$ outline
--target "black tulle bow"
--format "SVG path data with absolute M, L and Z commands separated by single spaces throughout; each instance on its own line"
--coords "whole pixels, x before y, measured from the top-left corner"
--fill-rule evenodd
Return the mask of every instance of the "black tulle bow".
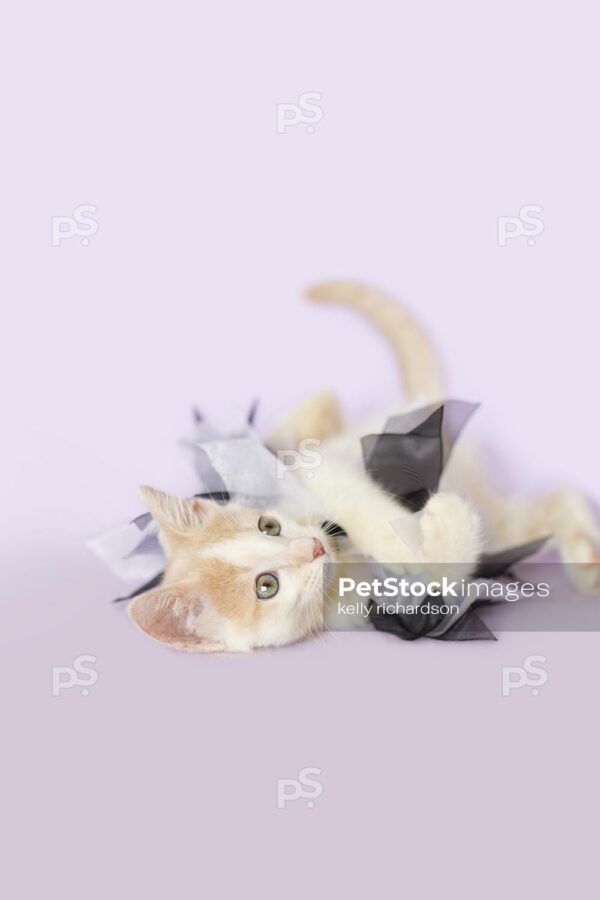
M 412 511 L 419 512 L 439 487 L 440 480 L 456 440 L 478 405 L 456 400 L 451 400 L 389 418 L 382 434 L 368 435 L 361 440 L 365 467 L 373 479 Z M 494 635 L 474 610 L 487 601 L 479 601 L 469 606 L 461 616 L 452 620 L 441 614 L 419 613 L 378 613 L 376 605 L 371 600 L 370 619 L 376 629 L 394 634 L 408 641 L 427 636 L 442 640 L 467 640 L 480 639 L 495 640 Z M 537 540 L 491 553 L 482 554 L 472 578 L 499 578 L 510 575 L 512 567 L 525 558 L 538 552 L 547 541 L 547 536 Z

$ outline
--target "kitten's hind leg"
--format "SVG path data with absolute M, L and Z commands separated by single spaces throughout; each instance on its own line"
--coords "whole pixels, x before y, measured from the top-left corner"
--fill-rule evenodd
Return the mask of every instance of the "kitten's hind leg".
M 272 450 L 296 450 L 300 441 L 309 439 L 317 441 L 323 441 L 339 433 L 342 429 L 342 420 L 337 401 L 332 393 L 325 391 L 321 391 L 310 396 L 280 421 L 270 434 L 266 442 Z
M 547 535 L 553 537 L 570 579 L 583 593 L 600 594 L 600 529 L 590 504 L 583 494 L 571 489 L 562 489 L 538 498 L 488 498 L 487 507 L 491 540 L 499 547 L 522 543 Z

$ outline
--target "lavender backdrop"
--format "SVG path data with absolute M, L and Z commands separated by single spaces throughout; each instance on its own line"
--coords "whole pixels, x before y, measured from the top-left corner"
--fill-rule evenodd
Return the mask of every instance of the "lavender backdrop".
M 23 2 L 6 5 L 1 29 L 4 139 L 2 237 L 3 528 L 4 798 L 7 897 L 232 896 L 243 891 L 293 897 L 328 891 L 430 897 L 459 892 L 463 897 L 592 896 L 598 792 L 598 635 L 504 634 L 497 644 L 402 644 L 392 637 L 343 635 L 249 658 L 195 658 L 169 652 L 135 632 L 110 601 L 120 586 L 84 548 L 85 538 L 141 510 L 134 488 L 142 481 L 185 492 L 193 473 L 176 440 L 185 434 L 192 402 L 212 411 L 261 397 L 261 429 L 292 401 L 323 385 L 338 389 L 350 414 L 396 394 L 397 375 L 380 339 L 349 314 L 303 306 L 299 291 L 311 280 L 334 276 L 371 280 L 402 295 L 426 322 L 447 364 L 451 394 L 485 402 L 472 428 L 501 450 L 515 483 L 533 490 L 568 480 L 599 496 L 597 428 L 598 345 L 597 8 L 588 2 L 302 2 Z M 548 679 L 537 696 L 528 687 L 502 697 L 502 666 L 521 665 L 530 653 L 546 656 Z M 96 657 L 97 682 L 52 696 L 51 670 L 86 654 Z M 277 807 L 277 778 L 294 779 L 305 766 L 321 769 L 322 795 Z M 531 231 L 502 244 L 502 216 L 523 217 L 535 205 Z M 81 205 L 93 206 L 90 230 L 52 217 L 72 217 Z M 56 229 L 82 229 L 65 239 Z

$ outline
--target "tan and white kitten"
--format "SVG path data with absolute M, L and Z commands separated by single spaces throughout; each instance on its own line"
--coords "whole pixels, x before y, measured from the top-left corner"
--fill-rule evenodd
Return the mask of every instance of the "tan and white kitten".
M 445 472 L 441 492 L 432 496 L 417 518 L 369 477 L 362 464 L 359 439 L 362 434 L 380 432 L 389 414 L 399 412 L 397 408 L 357 427 L 344 430 L 336 399 L 325 391 L 309 398 L 283 420 L 267 440 L 272 450 L 295 450 L 306 438 L 319 441 L 320 464 L 302 482 L 331 520 L 342 526 L 348 535 L 343 551 L 320 527 L 319 517 L 293 518 L 279 510 L 252 509 L 231 503 L 225 506 L 206 500 L 176 498 L 151 488 L 141 488 L 141 495 L 158 524 L 167 564 L 161 586 L 134 599 L 128 608 L 132 620 L 151 637 L 178 649 L 190 651 L 246 651 L 259 647 L 288 644 L 315 633 L 323 626 L 324 563 L 352 561 L 365 556 L 409 570 L 440 564 L 450 565 L 454 575 L 472 573 L 484 546 L 491 551 L 553 533 L 563 561 L 576 564 L 568 572 L 581 590 L 592 594 L 600 590 L 599 530 L 587 500 L 575 491 L 563 490 L 534 500 L 496 495 L 479 463 L 479 454 L 461 440 Z M 421 405 L 443 398 L 442 379 L 433 350 L 421 328 L 402 306 L 376 290 L 344 281 L 313 286 L 307 295 L 315 300 L 344 303 L 362 312 L 388 337 L 399 363 L 409 405 Z

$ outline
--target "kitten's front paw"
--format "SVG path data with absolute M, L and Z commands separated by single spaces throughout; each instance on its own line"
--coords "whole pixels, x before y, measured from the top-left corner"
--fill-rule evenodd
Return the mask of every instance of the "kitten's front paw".
M 454 494 L 448 493 L 438 493 L 431 498 L 424 508 L 420 524 L 423 542 L 423 558 L 425 563 L 435 565 L 452 565 L 454 577 L 465 577 L 473 572 L 482 549 L 482 529 L 479 515 L 469 502 Z

